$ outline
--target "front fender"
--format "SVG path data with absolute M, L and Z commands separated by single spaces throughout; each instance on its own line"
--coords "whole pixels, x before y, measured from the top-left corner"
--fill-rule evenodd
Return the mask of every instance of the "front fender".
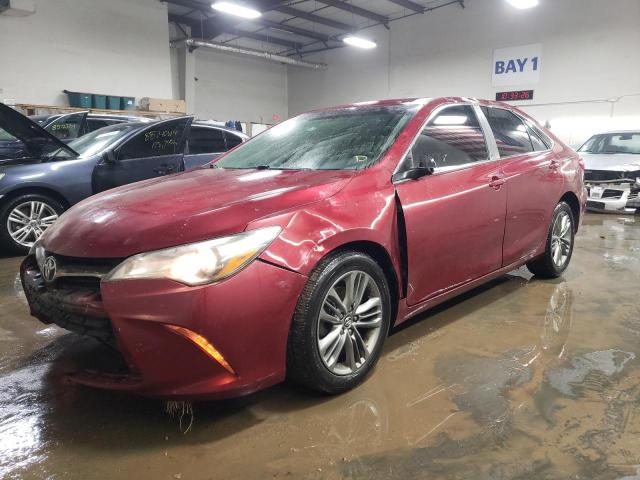
M 396 274 L 396 278 L 401 279 L 400 256 L 397 215 L 394 189 L 391 187 L 357 199 L 350 196 L 348 201 L 341 195 L 317 203 L 297 211 L 254 222 L 247 227 L 254 228 L 273 225 L 279 225 L 284 229 L 280 235 L 260 257 L 263 260 L 308 276 L 321 259 L 334 250 L 355 242 L 373 244 L 384 249 L 390 260 Z
M 19 182 L 12 182 L 6 185 L 0 185 L 0 197 L 7 197 L 16 194 L 28 193 L 35 190 L 43 193 L 47 192 L 51 192 L 52 195 L 56 197 L 64 200 L 67 204 L 71 203 L 65 194 L 59 189 L 47 183 L 35 182 L 26 182 L 23 181 Z

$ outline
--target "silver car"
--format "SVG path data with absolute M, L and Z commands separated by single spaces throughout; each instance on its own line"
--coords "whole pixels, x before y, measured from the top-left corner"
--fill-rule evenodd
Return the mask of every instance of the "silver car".
M 585 182 L 588 192 L 587 208 L 592 211 L 611 213 L 633 214 L 640 210 L 640 131 L 618 131 L 593 135 L 578 151 L 585 162 Z

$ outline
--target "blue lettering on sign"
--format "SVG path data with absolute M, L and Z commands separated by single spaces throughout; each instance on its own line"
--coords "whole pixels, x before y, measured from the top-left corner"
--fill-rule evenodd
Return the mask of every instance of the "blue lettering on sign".
M 511 73 L 524 72 L 530 58 L 517 58 L 515 59 L 511 59 L 507 61 L 496 61 L 494 70 L 496 75 Z M 538 69 L 539 61 L 538 57 L 533 57 L 531 59 L 532 70 L 537 71 Z

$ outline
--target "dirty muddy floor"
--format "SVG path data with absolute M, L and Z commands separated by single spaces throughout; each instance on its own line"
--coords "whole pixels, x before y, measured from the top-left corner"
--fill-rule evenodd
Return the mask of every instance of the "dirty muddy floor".
M 640 217 L 588 215 L 583 223 L 571 265 L 564 278 L 554 281 L 537 280 L 521 269 L 415 319 L 389 337 L 382 358 L 373 375 L 357 390 L 337 397 L 320 397 L 284 384 L 239 400 L 195 404 L 192 415 L 170 417 L 161 402 L 88 389 L 65 382 L 65 375 L 83 364 L 100 361 L 101 347 L 91 341 L 30 319 L 16 276 L 19 258 L 0 258 L 0 478 L 51 479 L 254 479 L 277 478 L 330 479 L 587 479 L 640 479 Z

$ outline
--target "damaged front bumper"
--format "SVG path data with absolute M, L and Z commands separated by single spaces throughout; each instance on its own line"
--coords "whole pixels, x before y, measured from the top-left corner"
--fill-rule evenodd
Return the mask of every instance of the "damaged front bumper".
M 94 387 L 125 391 L 155 397 L 186 400 L 228 398 L 247 394 L 282 381 L 285 377 L 286 349 L 290 322 L 300 293 L 306 281 L 303 275 L 257 260 L 237 274 L 216 284 L 190 287 L 167 280 L 130 280 L 104 283 L 97 277 L 60 277 L 46 283 L 34 255 L 28 255 L 21 267 L 21 280 L 33 316 L 47 324 L 54 323 L 73 332 L 95 337 L 117 349 L 127 365 L 124 372 L 76 372 L 69 378 L 74 382 Z M 72 270 L 71 259 L 54 255 L 61 264 Z
M 613 182 L 609 183 L 591 182 L 587 181 L 586 185 L 588 194 L 587 209 L 591 211 L 606 213 L 629 214 L 634 214 L 640 207 L 640 184 L 637 182 Z

